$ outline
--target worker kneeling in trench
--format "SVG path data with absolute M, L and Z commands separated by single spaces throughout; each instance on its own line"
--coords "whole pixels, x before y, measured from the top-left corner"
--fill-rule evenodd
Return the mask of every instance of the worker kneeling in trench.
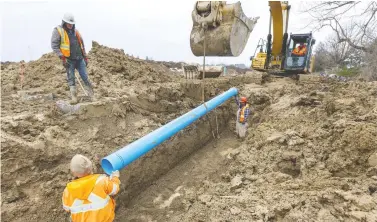
M 64 209 L 71 214 L 71 218 L 73 222 L 96 222 L 94 221 L 108 222 L 113 221 L 115 217 L 115 200 L 111 197 L 118 193 L 120 188 L 119 171 L 114 171 L 110 176 L 98 174 L 93 174 L 93 163 L 86 157 L 77 153 L 72 159 L 70 165 L 70 169 L 72 174 L 76 179 L 68 183 L 63 193 L 62 200 Z

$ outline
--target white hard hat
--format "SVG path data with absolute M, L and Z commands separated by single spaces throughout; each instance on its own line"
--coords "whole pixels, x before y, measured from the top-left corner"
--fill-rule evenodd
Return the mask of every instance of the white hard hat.
M 73 14 L 69 13 L 65 13 L 67 14 L 64 14 L 64 16 L 62 20 L 67 23 L 70 24 L 74 25 L 75 24 L 75 20 Z
M 70 167 L 71 171 L 79 175 L 86 175 L 92 172 L 93 166 L 91 161 L 86 157 L 82 155 L 78 154 L 76 154 L 71 160 Z

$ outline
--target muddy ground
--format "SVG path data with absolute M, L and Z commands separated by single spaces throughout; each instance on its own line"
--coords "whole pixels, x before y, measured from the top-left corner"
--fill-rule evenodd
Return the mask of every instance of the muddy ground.
M 248 136 L 243 140 L 237 139 L 233 133 L 236 107 L 232 99 L 121 171 L 121 191 L 117 197 L 116 221 L 377 221 L 377 84 L 360 82 L 339 83 L 335 82 L 297 83 L 290 79 L 274 79 L 262 85 L 250 83 L 248 75 L 206 80 L 206 99 L 210 98 L 234 86 L 250 99 L 253 114 L 249 120 Z M 187 81 L 178 77 L 163 65 L 129 57 L 121 50 L 106 47 L 94 42 L 89 55 L 89 76 L 95 86 L 96 102 L 87 102 L 79 89 L 82 100 L 77 113 L 65 114 L 59 111 L 55 102 L 67 100 L 68 92 L 64 70 L 54 54 L 46 54 L 38 60 L 27 63 L 24 87 L 19 86 L 19 63 L 4 64 L 1 68 L 1 157 L 2 221 L 70 221 L 61 206 L 61 194 L 66 184 L 71 178 L 68 168 L 70 158 L 78 152 L 95 160 L 97 172 L 102 172 L 99 159 L 152 131 L 199 105 L 201 96 L 201 81 Z
M 377 110 L 375 86 L 367 86 L 354 83 L 346 84 L 333 83 L 313 85 L 296 85 L 289 81 L 282 80 L 261 86 L 249 84 L 242 87 L 242 93 L 248 95 L 254 108 L 254 114 L 251 120 L 247 138 L 243 141 L 236 140 L 232 132 L 226 132 L 165 175 L 133 201 L 120 216 L 118 221 L 128 218 L 132 221 L 376 221 L 377 185 L 376 156 Z

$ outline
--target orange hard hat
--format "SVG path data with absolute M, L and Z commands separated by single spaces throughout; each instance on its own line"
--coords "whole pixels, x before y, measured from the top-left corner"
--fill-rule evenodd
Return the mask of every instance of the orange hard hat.
M 247 102 L 247 98 L 245 97 L 241 97 L 240 100 L 242 103 L 246 103 Z

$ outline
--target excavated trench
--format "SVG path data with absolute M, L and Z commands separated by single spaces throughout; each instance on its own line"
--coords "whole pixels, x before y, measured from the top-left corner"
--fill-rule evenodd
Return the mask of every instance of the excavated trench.
M 209 114 L 185 129 L 181 131 L 173 137 L 159 146 L 149 152 L 145 155 L 129 165 L 125 170 L 122 170 L 122 176 L 121 180 L 122 184 L 122 190 L 117 198 L 118 204 L 124 206 L 131 200 L 164 174 L 188 157 L 191 154 L 195 152 L 213 140 L 213 135 L 217 135 L 217 132 L 221 133 L 225 128 L 230 116 L 227 107 L 221 107 L 216 110 L 216 114 Z M 216 120 L 218 124 L 216 125 Z
M 226 128 L 220 133 L 219 138 L 213 139 L 166 173 L 161 176 L 128 204 L 119 206 L 116 221 L 215 221 L 219 220 L 230 221 L 377 221 L 377 207 L 376 141 L 377 129 L 377 104 L 375 99 L 364 100 L 375 93 L 373 86 L 361 86 L 350 84 L 321 84 L 303 85 L 282 81 L 263 86 L 248 84 L 242 86 L 241 94 L 248 96 L 252 104 L 253 112 L 248 137 L 244 140 L 238 140 L 232 131 L 234 127 L 233 121 L 228 121 Z M 233 115 L 229 120 L 235 120 Z
M 172 90 L 167 86 L 163 85 L 141 92 L 137 95 L 118 99 L 104 98 L 100 101 L 88 103 L 82 103 L 75 114 L 65 114 L 58 111 L 54 102 L 49 100 L 20 101 L 18 97 L 9 102 L 16 106 L 27 103 L 39 108 L 38 115 L 20 106 L 16 113 L 9 115 L 9 110 L 4 110 L 2 121 L 2 177 L 3 203 L 2 218 L 6 221 L 25 221 L 27 217 L 35 221 L 69 220 L 68 215 L 62 211 L 60 201 L 62 192 L 67 182 L 71 179 L 68 166 L 71 157 L 77 153 L 88 156 L 95 161 L 97 172 L 103 172 L 99 163 L 99 159 L 143 136 L 194 108 L 200 105 L 201 92 L 199 83 L 187 83 L 180 84 L 173 84 L 177 90 Z M 227 129 L 229 120 L 233 113 L 231 106 L 233 101 L 228 101 L 192 124 L 126 167 L 121 172 L 121 190 L 116 199 L 118 208 L 127 206 L 134 199 L 163 175 L 216 138 Z M 208 86 L 206 92 L 207 100 L 229 87 L 216 84 L 216 86 Z M 40 209 L 40 200 L 52 202 L 47 206 Z
M 376 221 L 377 163 L 376 159 L 377 111 L 375 95 L 375 85 L 333 84 L 302 85 L 280 80 L 261 86 L 253 84 L 240 84 L 235 77 L 231 82 L 224 79 L 210 83 L 206 89 L 207 100 L 234 85 L 241 90 L 241 94 L 249 97 L 253 110 L 248 137 L 243 141 L 236 139 L 233 132 L 235 107 L 234 101 L 230 100 L 125 168 L 121 172 L 121 191 L 117 197 L 116 221 L 209 221 L 221 218 L 232 221 Z M 156 84 L 153 88 L 142 89 L 134 95 L 117 98 L 105 98 L 93 103 L 83 103 L 75 115 L 63 115 L 55 110 L 55 103 L 46 101 L 28 101 L 20 103 L 16 96 L 2 97 L 13 109 L 2 109 L 2 220 L 7 221 L 69 221 L 69 215 L 63 212 L 60 199 L 67 182 L 72 179 L 68 166 L 71 157 L 78 152 L 95 160 L 97 172 L 102 172 L 98 159 L 132 142 L 192 109 L 200 104 L 200 83 L 183 83 Z
M 139 195 L 135 197 L 126 205 L 120 204 L 117 209 L 116 214 L 116 221 L 175 221 L 170 214 L 174 212 L 182 215 L 191 207 L 192 202 L 196 201 L 196 194 L 208 180 L 216 180 L 218 173 L 221 173 L 221 169 L 227 166 L 234 156 L 238 154 L 236 148 L 240 146 L 241 141 L 236 138 L 234 133 L 228 129 L 224 129 L 215 139 L 210 139 L 208 143 L 204 144 L 189 156 L 183 159 L 174 167 L 160 175 L 155 182 L 145 189 Z M 184 221 L 191 221 L 187 217 Z M 200 196 L 200 198 L 206 198 L 206 196 Z

